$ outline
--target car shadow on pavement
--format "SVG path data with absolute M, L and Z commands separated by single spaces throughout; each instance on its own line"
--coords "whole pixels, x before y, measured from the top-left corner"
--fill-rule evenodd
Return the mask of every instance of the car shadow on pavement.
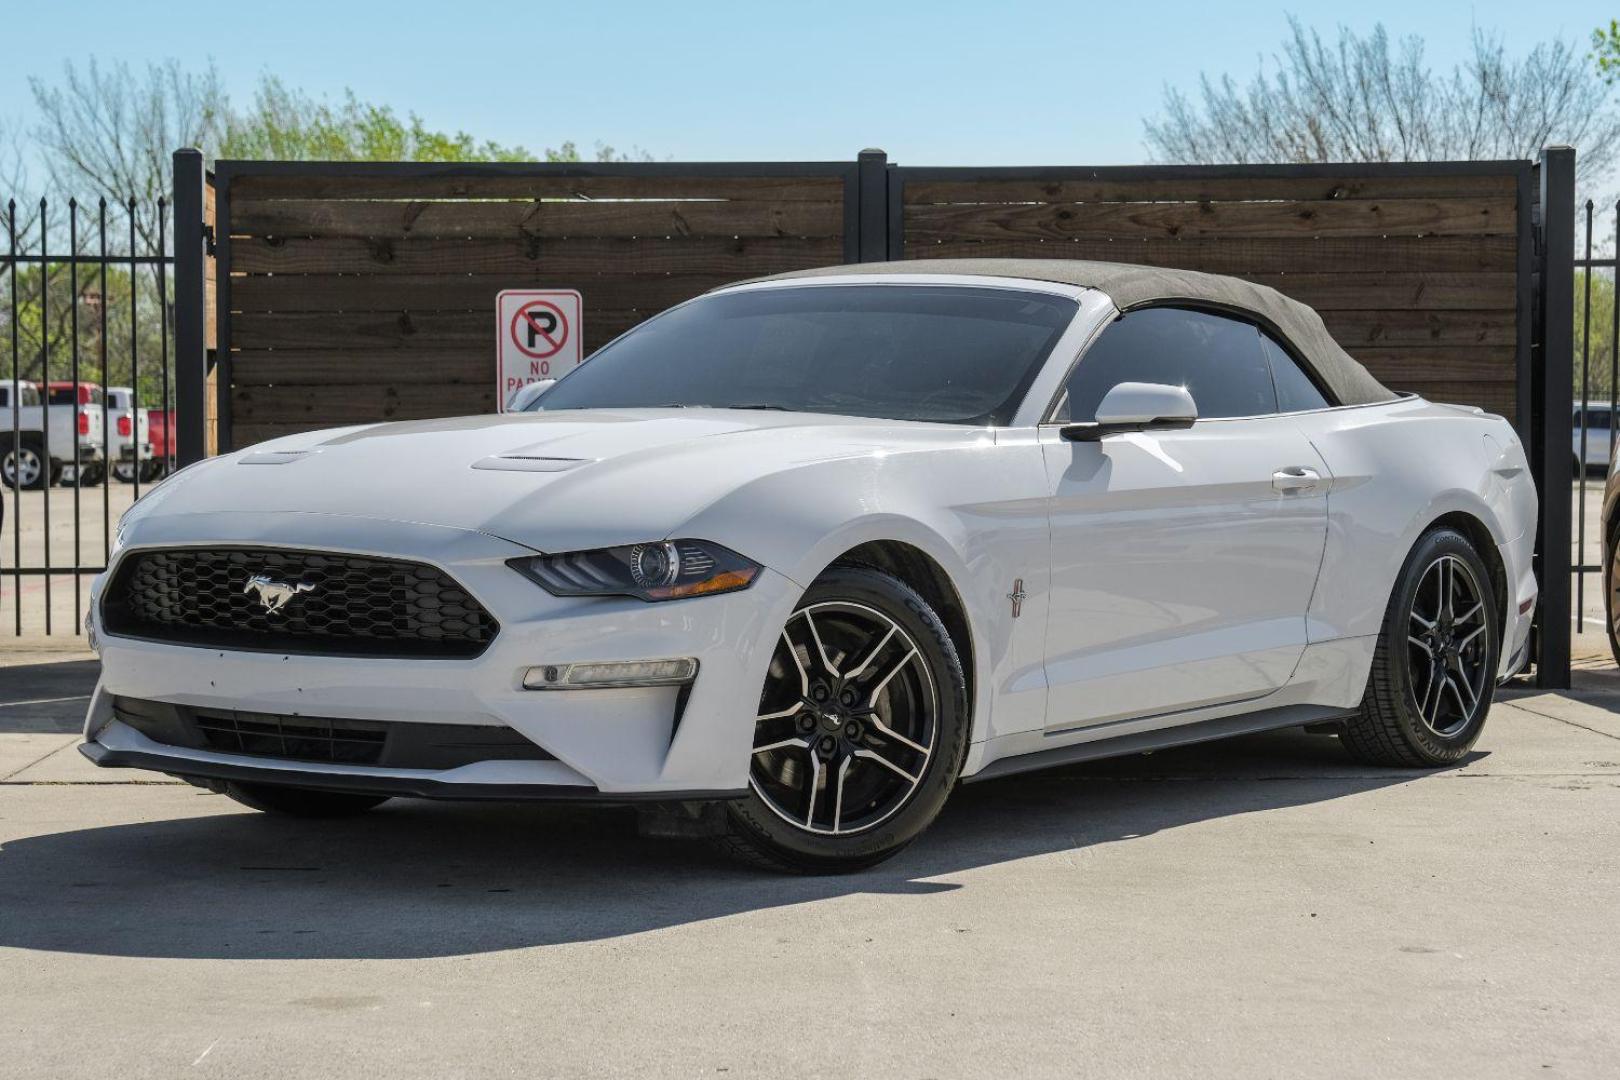
M 973 869 L 1136 839 L 1202 821 L 1351 797 L 1433 774 L 1365 768 L 1351 763 L 1334 739 L 1293 730 L 962 786 L 935 827 L 900 856 L 860 874 L 817 878 L 774 875 L 736 866 L 698 842 L 639 838 L 632 811 L 517 804 L 451 804 L 399 800 L 358 818 L 324 822 L 282 819 L 248 812 L 200 790 L 161 788 L 170 813 L 198 799 L 195 815 L 24 837 L 0 846 L 0 947 L 121 956 L 183 958 L 422 958 L 607 939 L 765 909 L 865 893 L 918 898 L 974 886 Z M 85 800 L 107 797 L 106 791 L 82 789 Z

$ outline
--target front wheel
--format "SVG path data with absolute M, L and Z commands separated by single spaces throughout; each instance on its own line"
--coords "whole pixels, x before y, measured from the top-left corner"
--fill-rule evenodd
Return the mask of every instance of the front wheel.
M 1355 757 L 1376 764 L 1416 768 L 1452 764 L 1463 758 L 1479 737 L 1492 701 L 1501 638 L 1500 619 L 1488 569 L 1470 540 L 1453 529 L 1441 527 L 1424 534 L 1409 555 L 1388 606 L 1364 697 L 1357 715 L 1347 721 L 1340 738 Z
M 15 489 L 38 489 L 45 486 L 53 472 L 53 468 L 39 440 L 35 437 L 26 434 L 6 448 L 0 460 L 0 478 L 6 486 Z
M 807 873 L 837 873 L 861 869 L 891 856 L 915 839 L 938 815 L 959 774 L 969 731 L 964 673 L 956 649 L 939 617 L 913 589 L 890 575 L 860 566 L 831 568 L 811 586 L 781 632 L 760 697 L 751 756 L 749 796 L 728 806 L 727 847 L 734 853 L 774 868 Z

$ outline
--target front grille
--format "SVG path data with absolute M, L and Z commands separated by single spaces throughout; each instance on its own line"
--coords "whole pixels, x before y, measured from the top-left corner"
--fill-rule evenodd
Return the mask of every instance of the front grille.
M 119 696 L 113 699 L 114 717 L 161 745 L 302 762 L 377 766 L 387 768 L 440 771 L 491 760 L 537 761 L 554 759 L 552 755 L 513 729 L 504 726 L 379 721 L 285 715 L 200 708 Z
M 278 549 L 222 547 L 137 551 L 124 558 L 105 594 L 102 619 L 109 634 L 209 647 L 307 654 L 424 658 L 466 658 L 481 654 L 499 629 L 493 616 L 443 571 L 425 564 L 366 556 Z M 250 591 L 249 580 L 260 576 L 295 589 L 276 612 L 267 610 L 263 590 Z

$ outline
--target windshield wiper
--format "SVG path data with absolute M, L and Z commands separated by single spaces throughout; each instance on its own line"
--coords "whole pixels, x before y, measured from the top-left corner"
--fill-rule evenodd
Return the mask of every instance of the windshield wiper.
M 743 403 L 741 404 L 729 404 L 722 407 L 733 410 L 794 411 L 804 411 L 777 404 L 759 403 Z

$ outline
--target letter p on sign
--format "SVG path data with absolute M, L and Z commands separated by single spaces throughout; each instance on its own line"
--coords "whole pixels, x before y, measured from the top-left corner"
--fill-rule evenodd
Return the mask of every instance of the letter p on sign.
M 577 290 L 504 290 L 497 295 L 497 399 L 501 412 L 514 392 L 526 384 L 540 380 L 559 378 L 582 362 L 582 300 Z

